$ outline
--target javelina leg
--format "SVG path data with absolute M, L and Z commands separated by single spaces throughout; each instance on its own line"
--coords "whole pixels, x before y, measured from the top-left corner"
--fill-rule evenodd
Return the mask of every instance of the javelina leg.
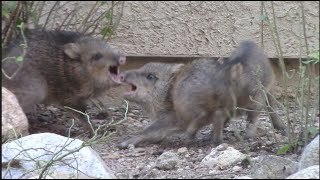
M 285 130 L 286 128 L 284 124 L 278 115 L 278 114 L 273 111 L 274 107 L 275 107 L 275 103 L 273 97 L 269 94 L 267 94 L 267 96 L 269 103 L 271 107 L 268 106 L 268 103 L 267 105 L 267 109 L 270 114 L 270 117 L 274 128 L 280 130 Z M 284 133 L 286 133 L 285 131 Z
M 101 99 L 95 98 L 97 99 L 90 98 L 90 100 L 94 106 L 95 106 L 99 109 L 98 113 L 97 118 L 102 119 L 104 119 L 108 117 L 109 115 L 107 110 L 103 103 L 99 100 Z
M 253 138 L 256 136 L 256 132 L 257 126 L 256 128 L 258 121 L 258 117 L 260 113 L 261 112 L 257 112 L 260 110 L 252 110 L 251 112 L 251 110 L 247 112 L 248 117 L 247 118 L 247 124 L 246 133 L 245 137 L 248 138 Z
M 164 138 L 173 133 L 177 131 L 179 128 L 170 122 L 170 120 L 166 119 L 162 119 L 156 121 L 145 129 L 140 135 L 132 137 L 130 139 L 122 141 L 121 143 L 117 144 L 117 147 L 121 149 L 123 149 L 127 148 L 129 144 L 133 144 L 134 146 L 138 146 L 143 143 L 157 143 L 161 142 Z
M 187 128 L 186 132 L 187 138 L 187 143 L 191 143 L 195 137 L 196 134 L 199 128 L 200 128 L 204 125 L 200 122 L 203 122 L 204 119 L 207 118 L 207 113 L 203 111 L 201 113 L 201 110 L 197 110 L 198 114 L 188 122 L 190 122 L 190 124 Z M 183 117 L 186 118 L 188 117 Z
M 215 111 L 212 118 L 213 126 L 213 143 L 214 145 L 218 145 L 222 143 L 223 141 L 223 130 L 225 123 L 225 119 L 226 121 L 227 117 L 226 113 L 222 110 L 219 110 Z
M 91 138 L 94 134 L 94 132 L 90 125 L 88 121 L 89 121 L 89 120 L 86 115 L 84 115 L 80 113 L 80 112 L 84 113 L 85 113 L 86 107 L 84 104 L 80 103 L 78 105 L 70 107 L 71 108 L 73 108 L 71 109 L 67 108 L 65 109 L 69 112 L 80 122 L 81 126 L 85 128 L 86 130 L 90 132 L 90 133 Z M 75 112 L 77 111 L 71 110 L 74 109 L 78 111 L 81 111 L 79 112 Z
M 30 112 L 34 113 L 35 105 L 38 104 L 42 103 L 45 98 L 47 95 L 47 89 L 46 82 L 39 78 L 37 78 L 37 76 L 30 72 L 29 73 L 28 71 L 29 75 L 23 76 L 19 76 L 21 82 L 18 81 L 14 82 L 16 86 L 12 91 L 16 96 L 18 100 L 20 105 L 25 113 Z

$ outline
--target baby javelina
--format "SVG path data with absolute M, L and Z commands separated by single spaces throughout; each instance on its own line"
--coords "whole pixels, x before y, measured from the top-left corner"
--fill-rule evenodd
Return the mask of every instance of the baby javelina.
M 118 77 L 120 65 L 125 64 L 126 58 L 113 50 L 107 43 L 103 41 L 84 34 L 66 31 L 32 30 L 28 30 L 25 32 L 26 46 L 26 54 L 22 63 L 10 58 L 4 61 L 2 65 L 7 77 L 2 72 L 2 78 L 3 86 L 7 88 L 16 95 L 21 106 L 25 112 L 29 112 L 34 109 L 34 105 L 39 103 L 60 105 L 61 107 L 66 106 L 85 113 L 87 99 L 97 97 L 110 88 L 118 86 L 121 82 Z M 23 39 L 20 35 L 5 51 L 5 57 L 17 57 L 23 54 L 23 50 L 21 44 L 25 44 Z M 90 131 L 92 136 L 92 130 L 85 115 L 66 109 L 72 112 L 86 129 Z M 11 80 L 7 76 L 12 76 Z
M 138 146 L 144 143 L 157 143 L 162 141 L 166 137 L 175 132 L 186 132 L 189 138 L 193 139 L 197 131 L 202 127 L 209 124 L 213 124 L 213 140 L 215 145 L 221 144 L 223 139 L 223 133 L 224 123 L 231 118 L 235 111 L 235 107 L 247 108 L 248 122 L 246 133 L 246 137 L 250 138 L 255 136 L 258 117 L 263 106 L 264 96 L 262 93 L 260 85 L 264 86 L 267 92 L 273 84 L 273 70 L 266 56 L 252 41 L 244 41 L 236 51 L 228 58 L 217 60 L 204 59 L 196 60 L 186 65 L 180 64 L 148 63 L 139 69 L 123 72 L 120 76 L 122 81 L 131 85 L 131 91 L 123 95 L 126 99 L 139 105 L 154 122 L 142 131 L 139 135 L 131 137 L 116 145 L 120 148 L 125 148 L 130 144 Z M 254 101 L 250 100 L 251 96 Z M 280 124 L 282 122 L 274 122 Z

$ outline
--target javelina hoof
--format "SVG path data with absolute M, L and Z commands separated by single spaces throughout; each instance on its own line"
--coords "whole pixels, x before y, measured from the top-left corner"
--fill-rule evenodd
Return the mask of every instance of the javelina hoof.
M 214 139 L 213 141 L 213 145 L 216 146 L 217 146 L 223 143 L 223 140 L 221 139 Z
M 122 149 L 126 149 L 129 145 L 130 144 L 136 145 L 135 144 L 134 142 L 136 141 L 137 137 L 128 136 L 123 140 L 121 140 L 121 142 L 117 144 L 116 145 L 117 148 Z
M 245 135 L 245 138 L 248 139 L 253 139 L 257 136 L 256 135 L 255 131 L 249 130 L 248 129 Z
M 109 115 L 110 114 L 106 111 L 108 110 L 100 110 L 96 116 L 95 117 L 95 118 L 100 119 L 106 119 Z

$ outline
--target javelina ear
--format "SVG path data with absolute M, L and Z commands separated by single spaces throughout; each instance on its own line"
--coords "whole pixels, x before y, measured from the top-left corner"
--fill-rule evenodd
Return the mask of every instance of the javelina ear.
M 185 65 L 183 64 L 176 64 L 170 69 L 172 69 L 172 73 L 176 73 Z
M 79 57 L 80 53 L 80 48 L 78 44 L 72 43 L 67 43 L 69 44 L 65 44 L 64 47 L 64 53 L 69 57 L 72 59 L 75 59 Z

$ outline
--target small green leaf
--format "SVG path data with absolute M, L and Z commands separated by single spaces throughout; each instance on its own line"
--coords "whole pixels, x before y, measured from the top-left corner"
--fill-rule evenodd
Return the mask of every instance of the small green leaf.
M 114 32 L 113 31 L 111 26 L 107 26 L 109 27 L 104 27 L 102 30 L 101 34 L 104 35 L 110 35 Z
M 277 154 L 278 155 L 286 154 L 292 147 L 292 145 L 290 144 L 285 144 L 285 145 L 278 149 Z
M 113 11 L 109 10 L 106 15 L 107 20 L 109 20 L 109 22 L 112 18 L 113 13 L 111 12 Z
M 2 11 L 2 15 L 7 18 L 9 18 L 9 11 L 7 9 L 3 9 Z
M 301 63 L 305 64 L 308 64 L 314 61 L 315 60 L 310 60 L 308 61 L 304 61 Z
M 16 56 L 16 60 L 19 62 L 22 62 L 24 58 L 23 56 L 19 56 L 17 58 Z
M 269 18 L 265 15 L 262 15 L 258 18 L 262 21 L 264 21 L 268 19 Z
M 316 63 L 319 63 L 320 59 L 319 61 L 320 58 L 319 51 L 315 51 L 308 56 L 313 59 L 313 61 L 314 59 Z
M 311 127 L 310 126 L 309 131 L 312 135 L 312 136 L 318 133 L 320 129 L 316 127 Z
M 22 18 L 18 18 L 16 22 L 16 26 L 21 29 L 23 28 L 24 24 L 22 20 L 20 19 Z
M 297 145 L 302 146 L 304 145 L 304 142 L 303 141 L 299 141 L 298 140 Z
M 102 6 L 103 5 L 107 3 L 107 1 L 102 1 L 100 2 Z

